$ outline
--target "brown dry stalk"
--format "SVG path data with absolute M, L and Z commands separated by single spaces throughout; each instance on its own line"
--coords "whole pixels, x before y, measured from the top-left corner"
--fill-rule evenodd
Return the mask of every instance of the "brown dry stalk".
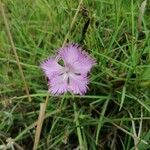
M 49 95 L 48 93 L 45 101 L 45 103 L 41 103 L 40 106 L 40 110 L 38 119 L 37 124 L 36 130 L 34 143 L 33 150 L 37 150 L 40 139 L 41 131 L 45 117 L 45 113 L 48 102 L 49 96 Z
M 25 79 L 25 78 L 22 67 L 21 66 L 17 52 L 15 46 L 12 36 L 10 30 L 9 26 L 5 13 L 4 8 L 4 4 L 0 3 L 0 8 L 1 12 L 4 22 L 6 30 L 10 43 L 11 46 L 16 60 L 19 70 L 22 80 L 23 81 L 27 96 L 28 96 L 28 99 L 31 103 L 31 98 L 29 92 L 29 91 L 26 80 Z
M 40 110 L 38 119 L 37 124 L 36 130 L 34 143 L 33 150 L 37 150 L 40 138 L 41 132 L 42 127 L 45 115 L 46 106 L 45 103 L 41 103 L 40 106 Z

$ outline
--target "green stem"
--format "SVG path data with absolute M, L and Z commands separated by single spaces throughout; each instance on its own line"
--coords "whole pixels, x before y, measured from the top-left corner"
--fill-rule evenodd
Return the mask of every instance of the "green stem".
M 82 135 L 80 127 L 80 124 L 78 119 L 78 115 L 76 103 L 74 101 L 73 106 L 74 110 L 75 120 L 77 131 L 77 132 L 79 143 L 80 150 L 83 150 L 84 149 L 83 144 Z

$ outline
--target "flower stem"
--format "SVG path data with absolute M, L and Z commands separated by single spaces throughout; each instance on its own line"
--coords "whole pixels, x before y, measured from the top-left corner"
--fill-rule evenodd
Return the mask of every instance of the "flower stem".
M 77 107 L 75 102 L 74 101 L 73 106 L 74 110 L 75 120 L 77 131 L 77 132 L 79 143 L 80 150 L 84 150 L 84 146 L 82 145 L 84 145 L 83 142 L 81 130 L 79 121 L 78 117 L 79 115 L 77 111 Z

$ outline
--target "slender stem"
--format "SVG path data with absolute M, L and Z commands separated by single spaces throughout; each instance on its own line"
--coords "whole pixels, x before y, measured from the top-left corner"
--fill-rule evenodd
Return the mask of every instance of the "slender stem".
M 74 101 L 73 106 L 74 110 L 75 120 L 77 131 L 77 132 L 79 143 L 80 150 L 84 150 L 84 146 L 83 143 L 81 130 L 79 121 L 78 116 L 77 107 L 75 102 Z
M 10 31 L 9 25 L 5 14 L 4 7 L 2 3 L 0 3 L 0 8 L 1 12 L 4 22 L 6 30 L 10 43 L 15 57 L 19 70 L 22 80 L 24 83 L 25 88 L 27 96 L 28 96 L 28 99 L 31 103 L 31 99 L 29 91 L 26 80 L 25 79 L 25 78 L 22 67 L 20 63 L 19 59 L 15 46 L 12 36 L 11 32 Z
M 66 44 L 68 37 L 74 24 L 77 17 L 79 11 L 82 3 L 83 1 L 84 0 L 80 0 L 79 4 L 77 8 L 77 10 L 73 18 L 68 31 L 65 37 L 63 44 L 63 46 Z
M 104 104 L 101 115 L 100 116 L 98 123 L 96 135 L 96 145 L 98 145 L 99 135 L 102 125 L 103 125 L 103 121 L 106 110 L 110 99 L 110 95 Z

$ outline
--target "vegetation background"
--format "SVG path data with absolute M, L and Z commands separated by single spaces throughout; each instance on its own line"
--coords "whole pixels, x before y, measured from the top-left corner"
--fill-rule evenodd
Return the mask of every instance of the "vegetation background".
M 46 97 L 48 100 L 45 116 L 38 145 L 38 150 L 71 150 L 76 149 L 91 150 L 95 150 L 99 149 L 104 150 L 149 150 L 150 148 L 150 49 L 150 2 L 141 0 L 2 0 L 1 5 L 0 34 L 0 149 L 6 149 L 11 148 L 29 150 L 33 148 L 37 131 L 36 124 L 40 110 L 40 104 L 45 102 Z M 54 54 L 58 48 L 62 46 L 64 42 L 73 42 L 78 43 L 92 55 L 97 60 L 97 64 L 90 74 L 90 81 L 89 90 L 86 95 L 82 96 L 66 94 L 61 96 L 47 96 L 47 82 L 39 66 L 41 61 Z M 19 64 L 22 67 L 23 75 L 18 67 Z M 13 42 L 9 42 L 12 35 Z M 28 88 L 30 97 L 26 92 Z M 10 30 L 11 35 L 7 34 Z M 16 58 L 18 55 L 19 61 Z

